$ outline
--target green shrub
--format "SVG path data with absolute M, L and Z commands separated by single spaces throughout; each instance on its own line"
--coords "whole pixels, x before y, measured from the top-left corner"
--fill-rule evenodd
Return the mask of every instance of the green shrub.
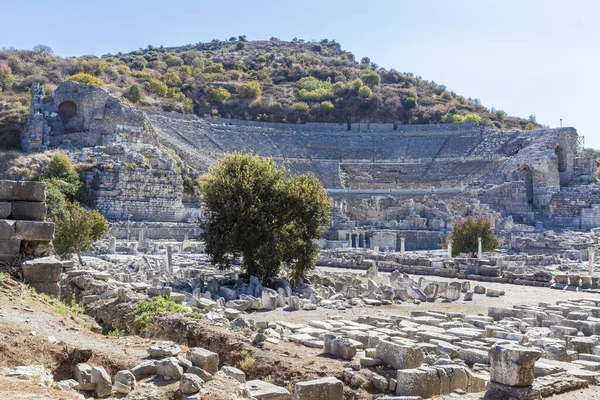
M 528 122 L 524 129 L 525 130 L 534 130 L 536 129 L 536 125 L 532 122 Z
M 404 102 L 404 106 L 408 109 L 411 109 L 416 107 L 417 105 L 417 100 L 413 97 L 407 97 Z
M 222 87 L 217 87 L 219 88 L 213 88 L 209 90 L 209 99 L 212 104 L 219 104 L 225 102 L 229 99 L 231 95 L 228 90 Z
M 247 350 L 242 350 L 240 353 L 241 358 L 239 362 L 238 363 L 238 367 L 243 371 L 247 373 L 251 372 L 254 369 L 255 365 L 255 360 L 250 354 Z
M 462 117 L 462 123 L 475 122 L 479 125 L 481 123 L 482 119 L 480 115 L 473 113 L 469 113 Z
M 238 93 L 239 97 L 247 99 L 255 99 L 259 97 L 262 93 L 262 86 L 257 82 L 248 82 L 240 85 L 238 89 Z
M 81 72 L 74 75 L 69 76 L 65 79 L 68 80 L 74 81 L 76 82 L 86 84 L 90 84 L 98 86 L 102 88 L 106 87 L 105 86 L 104 82 L 103 82 L 98 78 L 92 75 L 85 73 Z
M 294 102 L 293 104 L 292 102 L 291 109 L 293 110 L 302 113 L 306 113 L 309 111 L 309 107 L 307 103 L 303 102 Z
M 377 86 L 381 84 L 381 78 L 379 74 L 377 72 L 373 71 L 363 75 L 362 78 L 363 83 L 368 86 L 372 87 Z
M 157 296 L 139 303 L 138 303 L 133 312 L 135 317 L 134 322 L 140 325 L 144 328 L 146 327 L 154 315 L 164 312 L 175 313 L 182 313 L 184 316 L 194 318 L 201 318 L 201 314 L 196 313 L 187 307 L 176 303 L 172 300 L 161 296 Z
M 327 113 L 331 112 L 334 108 L 334 104 L 330 101 L 324 101 L 320 103 L 321 110 Z
M 162 97 L 166 97 L 168 90 L 168 88 L 164 83 L 157 79 L 153 78 L 152 78 L 146 82 L 145 83 L 146 88 L 151 92 L 157 94 Z
M 348 82 L 346 86 L 350 89 L 354 91 L 358 91 L 363 85 L 363 81 L 359 78 L 357 78 L 353 80 Z
M 370 97 L 372 93 L 372 90 L 367 86 L 363 86 L 358 89 L 358 94 L 361 98 L 365 98 L 365 99 Z
M 133 84 L 130 88 L 128 93 L 127 98 L 134 103 L 135 103 L 139 102 L 142 98 L 142 92 L 140 86 L 136 84 Z

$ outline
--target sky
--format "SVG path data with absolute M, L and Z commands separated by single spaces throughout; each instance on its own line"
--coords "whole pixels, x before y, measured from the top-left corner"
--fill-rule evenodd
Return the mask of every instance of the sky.
M 0 47 L 30 49 L 37 44 L 49 45 L 60 57 L 125 52 L 153 45 L 175 46 L 245 35 L 250 40 L 268 39 L 273 36 L 286 40 L 296 37 L 307 40 L 334 39 L 346 50 L 353 52 L 358 60 L 366 56 L 381 67 L 411 73 L 436 82 L 461 95 L 480 99 L 485 107 L 505 110 L 508 114 L 526 118 L 533 114 L 541 124 L 551 126 L 573 126 L 585 139 L 585 147 L 600 148 L 599 117 L 600 95 L 600 25 L 597 21 L 600 10 L 600 0 L 362 0 L 319 0 L 287 1 L 283 0 L 173 1 L 104 0 L 100 2 L 75 0 L 29 0 L 25 2 L 4 0 L 0 12 Z

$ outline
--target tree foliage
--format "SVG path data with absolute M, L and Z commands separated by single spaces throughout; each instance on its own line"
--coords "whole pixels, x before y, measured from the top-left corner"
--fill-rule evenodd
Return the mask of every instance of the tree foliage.
M 104 88 L 105 86 L 104 82 L 98 78 L 92 75 L 87 73 L 82 72 L 74 75 L 69 76 L 65 79 L 81 83 L 95 85 Z
M 462 253 L 469 253 L 473 256 L 477 254 L 478 248 L 478 238 L 482 237 L 482 247 L 483 251 L 494 251 L 498 246 L 498 241 L 493 232 L 492 223 L 489 219 L 481 217 L 468 217 L 462 221 L 454 221 L 450 238 L 453 244 L 452 251 L 452 255 L 456 256 Z
M 262 93 L 262 86 L 257 82 L 248 82 L 239 86 L 238 91 L 239 96 L 243 98 L 250 99 L 255 99 L 259 97 Z
M 66 202 L 63 213 L 54 219 L 56 226 L 56 233 L 54 243 L 55 250 L 59 256 L 69 258 L 74 252 L 78 256 L 80 263 L 83 265 L 81 254 L 89 249 L 92 243 L 102 238 L 108 230 L 108 225 L 104 217 L 96 210 L 87 210 L 77 203 Z
M 210 255 L 212 263 L 222 268 L 230 266 L 232 262 L 242 256 L 242 265 L 246 272 L 263 279 L 277 275 L 282 262 L 291 268 L 295 277 L 301 277 L 315 265 L 318 246 L 313 240 L 320 237 L 329 222 L 330 203 L 321 183 L 316 177 L 305 175 L 287 177 L 285 168 L 277 168 L 274 161 L 247 154 L 231 154 L 202 178 L 200 188 L 206 212 L 206 219 L 200 224 L 203 230 L 201 237 L 206 243 L 206 252 Z
M 140 86 L 136 84 L 133 84 L 130 88 L 127 96 L 130 101 L 134 103 L 135 103 L 139 102 L 142 98 L 142 92 Z

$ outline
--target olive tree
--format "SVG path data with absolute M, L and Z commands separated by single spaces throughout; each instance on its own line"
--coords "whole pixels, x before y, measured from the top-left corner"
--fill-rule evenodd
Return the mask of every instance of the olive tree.
M 213 264 L 223 268 L 229 267 L 234 260 L 242 258 L 242 266 L 248 274 L 264 279 L 278 275 L 282 262 L 291 267 L 294 277 L 301 277 L 315 265 L 318 247 L 314 240 L 320 237 L 329 223 L 331 205 L 320 181 L 313 176 L 303 175 L 287 177 L 285 168 L 278 168 L 272 160 L 252 155 L 235 153 L 227 156 L 206 175 L 202 177 L 200 187 L 206 218 L 201 223 L 202 232 L 200 236 L 206 243 L 206 250 Z
M 481 217 L 468 217 L 461 221 L 455 221 L 452 227 L 452 231 L 449 236 L 452 241 L 452 256 L 456 256 L 462 253 L 470 253 L 473 257 L 478 253 L 478 238 L 482 237 L 482 251 L 494 251 L 498 246 L 498 240 L 494 234 L 491 220 Z

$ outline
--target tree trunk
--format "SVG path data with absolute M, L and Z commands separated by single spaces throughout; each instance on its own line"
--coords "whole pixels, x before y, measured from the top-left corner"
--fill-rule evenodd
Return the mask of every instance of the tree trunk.
M 81 257 L 81 252 L 79 251 L 77 251 L 77 254 L 80 265 L 83 266 L 85 265 Z

